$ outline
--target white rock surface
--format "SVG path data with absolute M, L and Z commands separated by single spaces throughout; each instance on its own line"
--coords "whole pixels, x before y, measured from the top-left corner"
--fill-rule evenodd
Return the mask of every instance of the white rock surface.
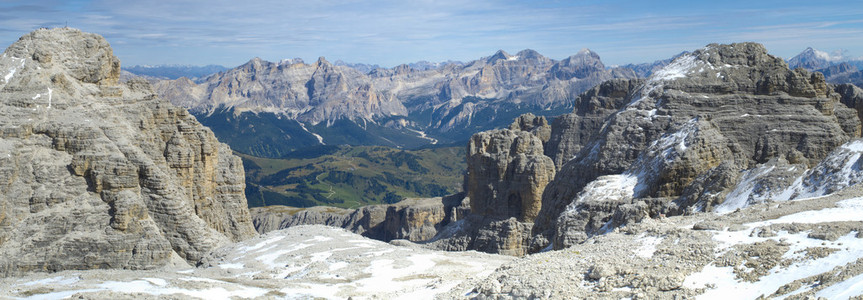
M 0 290 L 8 292 L 8 296 L 25 299 L 56 299 L 77 295 L 90 299 L 130 296 L 141 298 L 169 295 L 173 297 L 194 297 L 208 299 L 217 299 L 269 297 L 283 299 L 310 298 L 343 299 L 350 297 L 365 299 L 432 299 L 436 294 L 452 291 L 457 285 L 487 276 L 501 264 L 511 261 L 513 257 L 472 252 L 444 252 L 422 249 L 415 246 L 397 246 L 370 239 L 336 228 L 315 225 L 291 227 L 221 248 L 213 252 L 202 268 L 178 267 L 149 271 L 102 270 L 80 271 L 69 271 L 51 274 L 33 274 L 25 277 L 0 279 Z

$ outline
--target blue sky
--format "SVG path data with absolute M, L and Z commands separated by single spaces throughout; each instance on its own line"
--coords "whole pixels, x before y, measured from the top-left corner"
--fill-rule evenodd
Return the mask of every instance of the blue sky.
M 298 57 L 310 62 L 323 55 L 329 60 L 376 64 L 388 67 L 415 61 L 471 60 L 490 55 L 499 49 L 512 53 L 529 48 L 555 59 L 562 59 L 584 48 L 593 49 L 608 65 L 651 61 L 667 58 L 684 50 L 692 50 L 710 43 L 753 41 L 763 43 L 772 54 L 788 58 L 811 46 L 828 52 L 844 48 L 851 57 L 863 56 L 863 3 L 856 1 L 560 1 L 419 0 L 369 1 L 347 0 L 322 1 L 248 0 L 178 0 L 170 1 L 74 0 L 70 1 L 40 0 L 0 0 L 0 43 L 9 45 L 22 35 L 37 28 L 70 26 L 105 36 L 124 65 L 151 64 L 219 64 L 232 67 L 257 57 L 272 61 Z

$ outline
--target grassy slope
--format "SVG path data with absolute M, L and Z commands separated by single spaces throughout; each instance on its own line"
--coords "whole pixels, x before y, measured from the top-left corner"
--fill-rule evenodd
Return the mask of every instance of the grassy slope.
M 285 159 L 262 158 L 236 153 L 243 158 L 246 171 L 247 188 L 246 192 L 250 207 L 273 205 L 285 205 L 299 207 L 307 207 L 317 205 L 327 205 L 346 208 L 353 208 L 369 204 L 394 203 L 406 197 L 426 197 L 441 196 L 460 191 L 465 163 L 464 147 L 447 147 L 416 150 L 403 150 L 379 146 L 321 146 L 292 153 Z

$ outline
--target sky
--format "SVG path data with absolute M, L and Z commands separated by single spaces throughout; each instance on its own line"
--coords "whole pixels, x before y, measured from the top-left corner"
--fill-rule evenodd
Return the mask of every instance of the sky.
M 124 66 L 170 64 L 238 66 L 256 56 L 271 61 L 297 57 L 311 63 L 322 55 L 330 61 L 375 64 L 386 67 L 423 60 L 434 62 L 450 60 L 468 61 L 491 55 L 499 49 L 512 53 L 525 49 L 533 49 L 550 58 L 563 59 L 587 47 L 598 53 L 606 65 L 648 62 L 669 58 L 682 51 L 696 49 L 711 43 L 754 41 L 764 44 L 771 53 L 788 59 L 809 47 L 831 52 L 839 49 L 854 57 L 863 57 L 863 4 L 859 1 L 733 1 L 598 1 L 384 0 L 380 1 L 342 0 L 167 0 L 163 1 L 149 0 L 0 0 L 0 43 L 7 46 L 34 29 L 68 26 L 103 35 L 109 42 Z

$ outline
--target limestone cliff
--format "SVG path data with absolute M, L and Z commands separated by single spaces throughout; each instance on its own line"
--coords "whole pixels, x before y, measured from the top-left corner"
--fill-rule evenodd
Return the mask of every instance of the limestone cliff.
M 252 208 L 253 221 L 258 232 L 263 234 L 272 231 L 300 225 L 324 225 L 343 228 L 370 238 L 385 241 L 397 239 L 404 239 L 416 242 L 420 242 L 428 240 L 435 236 L 441 228 L 462 218 L 467 214 L 467 202 L 462 194 L 440 198 L 415 198 L 407 199 L 395 204 L 387 205 L 371 205 L 352 210 L 328 207 L 295 208 L 280 206 L 273 206 Z
M 120 85 L 120 63 L 103 37 L 73 29 L 39 29 L 22 37 L 5 51 L 0 59 L 0 69 L 5 73 L 0 84 L 0 240 L 0 275 L 12 275 L 30 271 L 56 271 L 68 269 L 111 268 L 144 269 L 165 265 L 174 254 L 193 263 L 215 247 L 255 235 L 244 195 L 244 178 L 241 160 L 184 110 L 158 98 L 144 80 L 132 80 Z
M 644 81 L 611 81 L 581 95 L 574 113 L 555 120 L 546 152 L 561 166 L 555 178 L 544 191 L 542 205 L 534 226 L 533 251 L 538 250 L 553 242 L 556 249 L 585 240 L 588 236 L 605 232 L 625 223 L 663 214 L 680 214 L 695 210 L 709 210 L 726 201 L 737 184 L 747 180 L 747 171 L 771 164 L 763 178 L 793 178 L 822 160 L 834 149 L 860 134 L 860 122 L 856 111 L 841 103 L 852 103 L 853 93 L 844 99 L 830 88 L 820 73 L 810 73 L 802 69 L 791 70 L 781 58 L 769 55 L 762 45 L 751 43 L 711 45 L 679 57 Z M 775 187 L 787 186 L 791 182 L 772 180 Z M 754 203 L 757 198 L 748 198 L 744 203 Z M 594 119 L 586 123 L 587 114 Z
M 545 118 L 528 114 L 520 117 L 507 129 L 476 133 L 468 143 L 467 158 L 467 171 L 464 188 L 470 202 L 470 214 L 465 218 L 443 230 L 428 245 L 445 250 L 475 250 L 512 255 L 523 255 L 527 253 L 532 224 L 540 210 L 543 189 L 554 178 L 555 168 L 553 160 L 543 154 L 543 139 L 547 140 L 550 129 Z

